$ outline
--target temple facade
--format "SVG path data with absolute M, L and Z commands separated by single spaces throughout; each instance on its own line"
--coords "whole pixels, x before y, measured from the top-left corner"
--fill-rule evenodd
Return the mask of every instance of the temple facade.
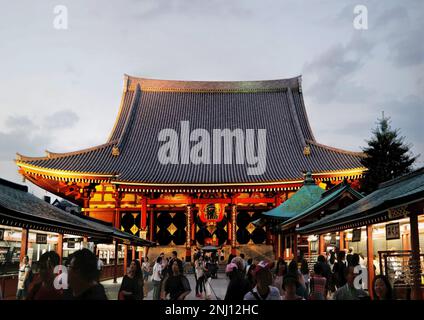
M 52 193 L 81 206 L 86 215 L 108 221 L 122 230 L 156 242 L 162 247 L 176 247 L 183 251 L 190 260 L 192 248 L 207 245 L 221 246 L 228 252 L 234 253 L 253 244 L 270 248 L 278 257 L 281 253 L 277 235 L 270 231 L 270 225 L 260 225 L 253 223 L 262 217 L 262 213 L 280 205 L 303 185 L 305 173 L 310 171 L 316 184 L 326 190 L 344 180 L 352 182 L 359 178 L 364 170 L 360 162 L 362 154 L 338 149 L 321 144 L 316 141 L 310 127 L 304 103 L 300 76 L 289 79 L 261 81 L 217 82 L 156 80 L 125 76 L 121 102 L 115 124 L 105 144 L 74 152 L 56 153 L 47 151 L 44 157 L 31 157 L 18 154 L 16 160 L 19 171 L 27 180 Z M 254 146 L 239 144 L 237 137 L 230 137 L 238 151 L 229 155 L 220 146 L 217 163 L 215 145 L 199 147 L 206 131 L 211 134 L 218 129 L 233 133 L 237 130 L 246 134 L 244 142 L 248 141 L 247 130 L 266 131 L 266 141 L 252 139 Z M 266 148 L 266 165 L 260 174 L 249 174 L 253 162 L 237 160 L 240 153 L 258 155 L 264 143 Z M 171 143 L 172 132 L 180 133 L 176 148 Z M 188 143 L 181 126 L 190 125 Z M 214 161 L 205 156 L 205 149 L 213 153 Z M 162 139 L 164 129 L 171 133 L 166 139 Z M 166 142 L 169 148 L 163 152 Z M 189 161 L 193 158 L 201 161 Z

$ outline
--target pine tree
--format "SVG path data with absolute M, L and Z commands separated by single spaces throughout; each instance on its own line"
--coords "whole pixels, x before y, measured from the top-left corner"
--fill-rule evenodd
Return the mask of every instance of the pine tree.
M 367 141 L 368 146 L 362 149 L 366 156 L 361 161 L 362 165 L 368 169 L 365 174 L 361 182 L 361 190 L 367 194 L 377 189 L 379 183 L 395 178 L 411 171 L 413 164 L 418 156 L 413 156 L 410 150 L 410 145 L 404 143 L 405 137 L 399 135 L 399 130 L 390 128 L 390 118 L 386 118 L 383 113 L 382 119 L 378 119 L 377 127 L 372 131 L 373 135 L 371 139 Z

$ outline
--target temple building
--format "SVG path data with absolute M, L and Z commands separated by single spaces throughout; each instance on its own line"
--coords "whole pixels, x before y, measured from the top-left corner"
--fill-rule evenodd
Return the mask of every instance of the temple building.
M 279 255 L 277 236 L 269 230 L 271 226 L 252 223 L 262 217 L 262 213 L 280 205 L 303 185 L 306 172 L 311 171 L 313 179 L 324 191 L 345 180 L 351 182 L 357 180 L 365 170 L 360 162 L 362 154 L 338 149 L 318 143 L 315 139 L 309 123 L 304 102 L 300 77 L 279 80 L 224 82 L 154 80 L 125 76 L 121 102 L 115 124 L 107 141 L 103 144 L 79 151 L 63 153 L 46 152 L 43 157 L 31 157 L 18 154 L 16 161 L 20 173 L 29 181 L 50 192 L 82 207 L 85 215 L 109 222 L 122 230 L 159 243 L 159 250 L 175 248 L 190 260 L 192 248 L 207 245 L 222 246 L 226 253 L 250 250 L 254 246 Z M 212 147 L 204 145 L 200 153 L 198 148 L 206 133 L 225 132 L 231 132 L 230 147 L 234 140 L 237 152 L 227 153 L 228 149 L 215 150 L 215 133 Z M 266 165 L 260 174 L 248 173 L 253 165 L 246 155 L 253 150 L 253 155 L 258 155 L 260 150 L 266 150 Z M 248 130 L 266 131 L 266 141 L 241 145 L 237 132 L 245 134 L 245 141 L 249 141 Z M 159 155 L 174 133 L 181 133 L 174 150 L 172 145 L 163 155 L 169 160 L 166 164 Z M 205 150 L 214 154 L 214 162 L 204 155 Z M 183 128 L 187 124 L 191 130 L 189 138 Z M 240 151 L 249 161 L 239 161 Z M 162 138 L 164 129 L 169 133 L 168 140 Z M 217 151 L 219 160 L 224 159 L 215 163 Z M 193 162 L 191 158 L 204 160 Z

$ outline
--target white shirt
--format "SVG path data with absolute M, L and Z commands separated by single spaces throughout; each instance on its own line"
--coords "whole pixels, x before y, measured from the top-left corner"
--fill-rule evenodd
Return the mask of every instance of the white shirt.
M 161 275 L 162 269 L 162 265 L 158 263 L 155 263 L 154 268 L 153 266 L 153 271 L 152 280 L 157 281 L 161 281 Z

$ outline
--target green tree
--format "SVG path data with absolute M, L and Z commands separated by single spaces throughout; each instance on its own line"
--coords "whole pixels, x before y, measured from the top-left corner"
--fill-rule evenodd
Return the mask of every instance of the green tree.
M 372 131 L 373 135 L 371 139 L 367 141 L 368 146 L 362 149 L 365 155 L 361 162 L 367 169 L 361 182 L 361 188 L 364 193 L 369 193 L 377 189 L 379 183 L 390 180 L 409 172 L 412 170 L 412 166 L 418 156 L 413 156 L 410 150 L 410 145 L 405 143 L 405 137 L 399 135 L 399 130 L 390 128 L 390 118 L 386 118 L 383 113 L 382 119 L 378 119 L 377 127 Z

